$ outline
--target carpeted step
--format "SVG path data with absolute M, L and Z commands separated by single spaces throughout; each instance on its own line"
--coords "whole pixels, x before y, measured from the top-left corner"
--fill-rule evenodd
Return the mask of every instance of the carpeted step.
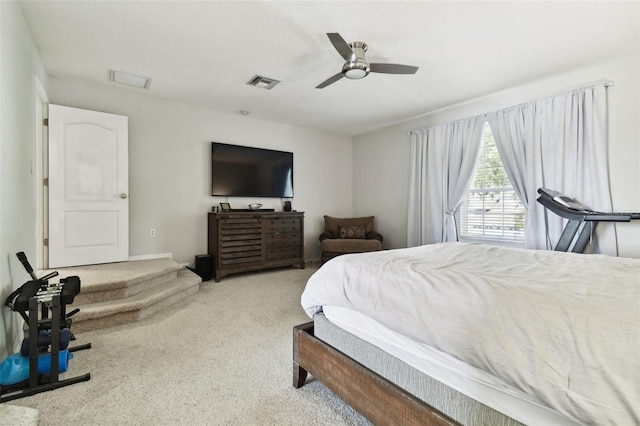
M 182 269 L 176 272 L 176 278 L 159 284 L 128 297 L 88 304 L 80 305 L 75 302 L 67 309 L 80 308 L 79 312 L 72 317 L 72 331 L 75 333 L 109 327 L 138 321 L 151 315 L 198 292 L 199 286 L 202 281 L 200 277 L 187 269 Z M 84 280 L 82 283 L 84 292 Z
M 88 304 L 127 298 L 156 287 L 176 279 L 178 270 L 182 267 L 171 258 L 154 259 L 65 268 L 57 270 L 60 275 L 52 280 L 76 275 L 81 279 L 81 292 L 75 298 L 73 305 L 75 307 Z M 44 271 L 40 276 L 51 271 Z

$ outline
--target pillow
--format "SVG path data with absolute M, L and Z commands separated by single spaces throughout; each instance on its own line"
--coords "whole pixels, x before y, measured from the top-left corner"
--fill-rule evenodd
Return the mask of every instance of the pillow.
M 358 225 L 351 225 L 347 226 L 339 225 L 339 237 L 342 239 L 365 239 L 366 235 L 365 224 L 360 224 Z
M 374 222 L 375 216 L 348 218 L 333 217 L 325 215 L 324 217 L 325 223 L 325 229 L 323 230 L 330 232 L 336 236 L 335 238 L 339 238 L 339 226 L 345 226 L 363 224 L 365 227 L 366 232 L 373 231 L 374 229 Z

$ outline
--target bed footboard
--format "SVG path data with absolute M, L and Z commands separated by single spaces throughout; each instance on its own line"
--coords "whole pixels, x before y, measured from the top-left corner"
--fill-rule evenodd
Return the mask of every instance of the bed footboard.
M 303 386 L 308 374 L 312 375 L 365 417 L 375 424 L 396 425 L 425 425 L 429 426 L 456 425 L 458 424 L 422 401 L 315 337 L 313 333 L 313 321 L 293 327 L 293 386 L 297 388 Z

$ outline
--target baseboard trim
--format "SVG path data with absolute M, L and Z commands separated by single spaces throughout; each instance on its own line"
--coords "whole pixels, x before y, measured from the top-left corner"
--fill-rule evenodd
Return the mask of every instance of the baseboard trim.
M 148 260 L 151 259 L 170 258 L 174 257 L 172 253 L 160 253 L 156 254 L 142 255 L 130 256 L 128 257 L 128 261 Z
M 174 254 L 170 253 L 157 253 L 159 254 L 139 255 L 133 256 L 129 256 L 128 261 L 146 260 L 151 259 L 168 258 L 172 258 Z M 305 264 L 307 265 L 320 264 L 322 259 L 318 258 L 313 258 L 311 259 L 305 259 Z M 185 267 L 191 265 L 188 263 L 179 263 L 179 265 Z

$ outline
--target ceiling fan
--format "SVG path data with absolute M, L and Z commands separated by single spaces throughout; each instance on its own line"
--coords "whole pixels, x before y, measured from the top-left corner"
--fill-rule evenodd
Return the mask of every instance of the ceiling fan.
M 370 72 L 392 74 L 415 74 L 419 68 L 414 66 L 386 63 L 368 63 L 365 59 L 365 53 L 368 47 L 366 43 L 357 41 L 348 44 L 338 33 L 326 33 L 329 39 L 337 51 L 346 61 L 340 72 L 329 78 L 315 87 L 320 89 L 334 83 L 344 77 L 351 79 L 361 79 L 367 76 Z

